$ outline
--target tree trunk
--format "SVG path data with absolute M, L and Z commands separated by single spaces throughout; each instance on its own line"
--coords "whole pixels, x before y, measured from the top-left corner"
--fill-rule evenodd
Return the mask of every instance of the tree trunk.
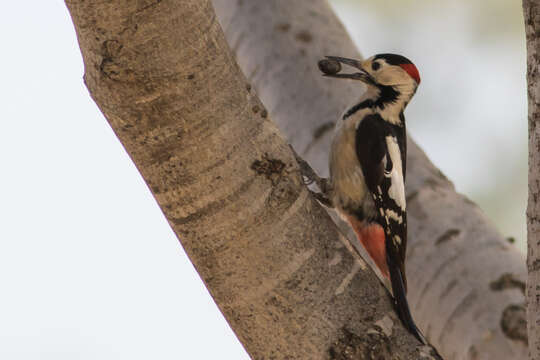
M 540 228 L 540 204 L 538 200 L 540 193 L 540 78 L 539 68 L 540 64 L 539 58 L 540 38 L 540 2 L 533 0 L 523 0 L 524 16 L 526 33 L 527 51 L 528 112 L 529 146 L 529 192 L 527 214 L 528 249 L 527 264 L 528 271 L 527 292 L 527 313 L 529 348 L 530 360 L 540 360 Z
M 525 267 L 522 255 L 497 232 L 478 207 L 465 197 L 456 193 L 452 184 L 429 160 L 413 141 L 409 141 L 407 186 L 409 230 L 409 245 L 407 261 L 409 288 L 409 299 L 414 317 L 432 343 L 449 359 L 525 359 L 527 352 L 525 331 L 524 296 Z M 334 122 L 345 107 L 358 97 L 360 89 L 344 81 L 331 81 L 321 76 L 316 63 L 326 55 L 360 58 L 354 45 L 325 0 L 299 1 L 274 0 L 248 1 L 214 0 L 214 6 L 239 64 L 269 110 L 269 114 L 296 149 L 322 175 L 327 175 L 327 156 Z
M 102 1 L 66 0 L 74 22 L 85 66 L 84 80 L 91 94 L 142 175 L 220 309 L 253 359 L 351 359 L 365 358 L 434 359 L 431 348 L 421 346 L 401 325 L 396 317 L 386 292 L 364 262 L 356 256 L 322 208 L 309 196 L 290 150 L 269 118 L 267 110 L 254 94 L 238 67 L 227 45 L 210 3 L 202 0 Z

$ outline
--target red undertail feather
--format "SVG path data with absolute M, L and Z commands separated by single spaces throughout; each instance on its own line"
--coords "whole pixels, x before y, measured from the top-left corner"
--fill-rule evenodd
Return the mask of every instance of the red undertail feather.
M 389 272 L 386 260 L 385 237 L 384 230 L 380 225 L 373 223 L 370 224 L 353 218 L 347 215 L 347 219 L 351 225 L 361 243 L 382 273 L 385 277 L 389 278 Z

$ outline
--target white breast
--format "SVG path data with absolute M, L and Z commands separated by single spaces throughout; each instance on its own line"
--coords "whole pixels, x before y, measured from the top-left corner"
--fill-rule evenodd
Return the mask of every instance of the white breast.
M 368 193 L 364 178 L 356 152 L 356 129 L 359 122 L 367 114 L 372 112 L 368 109 L 364 109 L 359 111 L 345 120 L 339 119 L 336 128 L 336 132 L 332 143 L 330 155 L 330 175 L 333 189 L 332 196 L 334 204 L 338 209 L 349 208 L 357 208 L 362 207 L 366 201 L 372 202 L 371 197 L 367 196 Z

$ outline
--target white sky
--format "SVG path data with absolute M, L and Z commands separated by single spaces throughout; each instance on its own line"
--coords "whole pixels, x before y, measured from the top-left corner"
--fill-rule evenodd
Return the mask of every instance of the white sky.
M 82 81 L 83 67 L 72 24 L 64 3 L 57 1 L 15 1 L 4 4 L 0 17 L 0 31 L 2 35 L 0 131 L 0 162 L 2 166 L 0 193 L 0 284 L 0 359 L 70 359 L 249 359 L 210 297 L 137 171 L 90 97 Z
M 2 40 L 0 106 L 0 162 L 2 166 L 0 186 L 0 359 L 20 360 L 35 359 L 244 359 L 248 358 L 214 304 L 135 168 L 88 94 L 82 81 L 83 67 L 72 24 L 63 1 L 8 1 L 0 14 L 0 32 Z M 460 18 L 460 12 L 449 12 L 446 18 L 426 16 L 424 23 L 411 27 L 409 39 L 424 37 L 422 41 L 383 42 L 381 35 L 385 25 L 365 16 L 362 21 L 344 6 L 340 6 L 345 22 L 357 27 L 353 34 L 369 32 L 380 35 L 364 37 L 362 49 L 366 56 L 375 52 L 411 49 L 406 55 L 420 61 L 423 83 L 408 115 L 409 124 L 416 138 L 462 191 L 475 190 L 475 184 L 484 184 L 490 176 L 490 169 L 478 165 L 487 162 L 485 154 L 494 150 L 482 147 L 473 134 L 486 136 L 486 123 L 495 118 L 489 137 L 499 140 L 498 155 L 510 169 L 515 160 L 515 148 L 524 140 L 524 95 L 513 95 L 524 92 L 523 68 L 515 65 L 525 60 L 521 43 L 502 54 L 497 47 L 466 44 L 458 31 L 441 40 L 442 34 L 452 32 Z M 475 100 L 459 84 L 461 79 L 477 79 L 470 88 L 479 82 L 484 84 Z M 441 119 L 426 126 L 416 126 L 409 119 L 430 117 L 439 114 Z M 450 58 L 455 69 L 441 71 L 440 63 Z M 422 26 L 434 29 L 432 34 L 419 33 Z M 436 60 L 431 63 L 421 55 L 427 52 Z M 502 105 L 498 110 L 490 109 L 494 101 Z M 501 86 L 512 96 L 499 95 Z M 458 118 L 468 120 L 455 129 Z M 481 48 L 479 53 L 467 52 L 472 48 Z M 496 54 L 486 62 L 485 55 Z M 479 116 L 479 107 L 487 111 Z

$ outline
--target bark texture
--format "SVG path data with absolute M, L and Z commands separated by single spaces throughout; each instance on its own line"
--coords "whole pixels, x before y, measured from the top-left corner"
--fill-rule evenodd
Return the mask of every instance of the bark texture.
M 529 359 L 534 360 L 540 360 L 540 203 L 539 199 L 540 193 L 540 76 L 539 68 L 540 64 L 539 58 L 540 38 L 540 1 L 530 0 L 523 0 L 524 16 L 526 33 L 527 55 L 528 111 L 529 149 L 529 192 L 527 214 L 528 247 L 527 264 L 528 271 L 527 294 L 527 312 L 529 348 Z
M 85 65 L 84 79 L 89 91 L 139 170 L 216 302 L 249 354 L 255 359 L 436 359 L 429 347 L 422 347 L 401 325 L 395 316 L 386 292 L 363 261 L 355 255 L 325 212 L 308 194 L 290 150 L 269 118 L 268 112 L 252 91 L 232 56 L 210 3 L 202 0 L 100 1 L 66 0 L 74 22 Z
M 409 141 L 407 187 L 409 222 L 409 244 L 407 262 L 410 304 L 415 320 L 430 340 L 446 359 L 525 359 L 527 355 L 525 330 L 524 289 L 526 276 L 523 256 L 499 234 L 478 207 L 465 197 L 456 193 L 452 184 L 429 160 L 413 141 Z M 334 122 L 345 108 L 364 90 L 355 83 L 329 80 L 320 76 L 316 61 L 327 55 L 360 58 L 358 51 L 325 0 L 301 1 L 272 0 L 262 1 L 244 1 L 214 0 L 214 5 L 229 42 L 237 57 L 237 61 L 267 107 L 272 118 L 301 155 L 322 175 L 327 175 L 327 156 Z

